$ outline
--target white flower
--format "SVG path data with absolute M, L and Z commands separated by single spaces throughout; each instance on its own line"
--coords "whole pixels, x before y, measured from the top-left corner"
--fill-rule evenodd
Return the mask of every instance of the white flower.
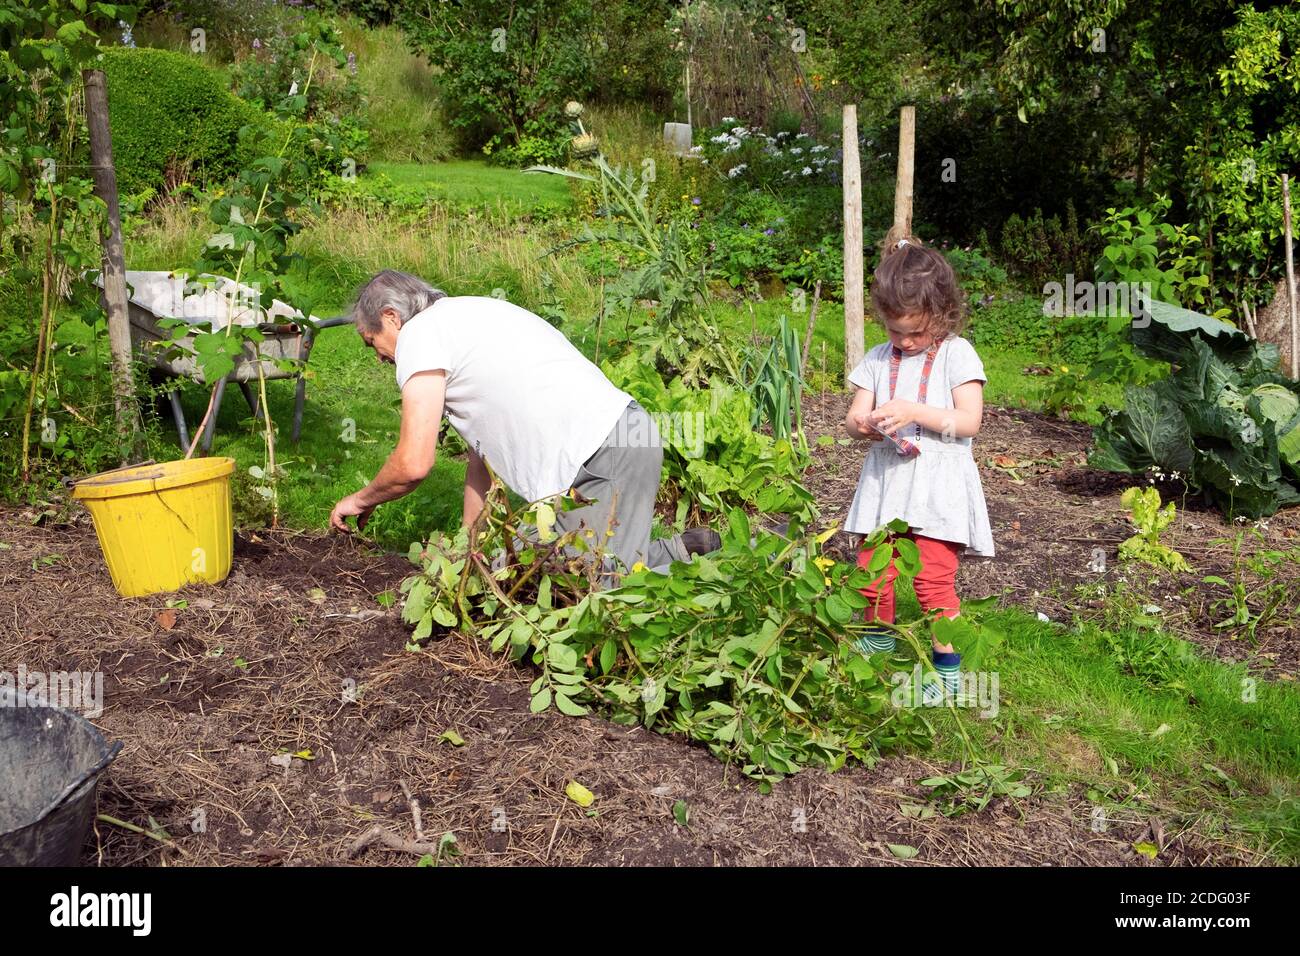
M 801 148 L 796 147 L 792 147 L 789 151 L 791 155 L 802 155 L 803 151 Z
M 815 145 L 810 148 L 810 152 L 814 153 L 827 151 L 829 147 L 825 145 Z
M 1231 476 L 1231 480 L 1234 486 L 1239 486 L 1243 483 L 1236 475 Z
M 811 175 L 813 171 L 811 167 L 807 166 L 804 166 L 801 172 L 801 175 L 806 176 Z
M 735 117 L 727 116 L 722 118 L 721 123 L 725 125 L 733 124 L 738 122 L 738 119 Z
M 742 163 L 734 167 L 728 171 L 728 175 L 731 179 L 742 174 L 747 168 L 747 164 Z

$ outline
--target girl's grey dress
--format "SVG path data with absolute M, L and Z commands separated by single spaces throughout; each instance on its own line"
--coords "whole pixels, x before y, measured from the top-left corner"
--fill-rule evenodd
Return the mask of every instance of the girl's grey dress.
M 969 437 L 945 439 L 943 435 L 911 424 L 899 430 L 898 436 L 909 439 L 921 449 L 919 457 L 903 457 L 887 439 L 873 444 L 864 459 L 855 496 L 843 529 L 848 533 L 865 534 L 896 518 L 902 518 L 916 534 L 965 545 L 969 554 L 993 557 L 994 546 L 983 492 Z M 987 381 L 982 363 L 970 342 L 953 335 L 942 342 L 936 354 L 927 389 L 926 405 L 953 409 L 952 389 L 971 380 Z M 851 384 L 874 392 L 876 409 L 889 401 L 890 342 L 871 349 L 849 377 Z M 925 358 L 925 352 L 901 358 L 894 398 L 916 402 Z

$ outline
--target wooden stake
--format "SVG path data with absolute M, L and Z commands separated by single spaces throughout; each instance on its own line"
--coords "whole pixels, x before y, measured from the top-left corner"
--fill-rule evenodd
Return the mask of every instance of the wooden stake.
M 899 143 L 893 228 L 891 234 L 896 240 L 911 234 L 912 224 L 915 146 L 915 107 L 911 105 L 901 107 L 900 114 Z
M 812 340 L 822 284 L 820 280 L 816 280 L 814 294 L 801 351 L 799 373 L 800 379 L 804 380 L 808 359 L 808 355 Z
M 1300 328 L 1297 324 L 1296 285 L 1292 238 L 1292 227 L 1289 182 L 1288 174 L 1282 174 L 1283 209 L 1289 320 L 1291 336 L 1291 378 L 1300 379 Z
M 861 176 L 856 105 L 847 103 L 843 108 L 842 124 L 842 162 L 844 245 L 843 249 L 844 273 L 845 368 L 846 385 L 848 377 L 864 357 L 864 298 Z
M 1245 321 L 1246 329 L 1251 338 L 1256 339 L 1258 338 L 1254 320 L 1251 311 L 1250 303 L 1243 300 L 1242 305 L 1243 316 Z
M 112 357 L 112 378 L 119 443 L 123 464 L 139 454 L 138 444 L 142 429 L 139 411 L 135 396 L 132 368 L 132 353 L 124 259 L 117 185 L 113 164 L 105 74 L 99 70 L 84 70 L 85 99 L 95 193 L 107 206 L 107 228 L 101 235 L 104 296 Z

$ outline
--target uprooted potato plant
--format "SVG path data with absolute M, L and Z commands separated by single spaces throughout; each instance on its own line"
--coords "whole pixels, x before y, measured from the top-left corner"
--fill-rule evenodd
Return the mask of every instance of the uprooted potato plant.
M 920 570 L 915 544 L 901 537 L 878 549 L 868 570 L 840 563 L 820 551 L 835 529 L 814 534 L 792 527 L 788 537 L 754 528 L 742 509 L 729 512 L 721 551 L 659 573 L 637 565 L 614 589 L 600 590 L 599 549 L 587 538 L 552 531 L 556 504 L 541 503 L 514 513 L 495 487 L 479 523 L 473 549 L 467 529 L 411 545 L 410 558 L 421 569 L 403 582 L 405 621 L 415 625 L 414 643 L 429 638 L 436 626 L 456 629 L 539 669 L 531 688 L 533 712 L 553 707 L 573 717 L 595 711 L 616 722 L 683 734 L 767 785 L 810 764 L 836 770 L 852 757 L 869 765 L 880 751 L 928 746 L 935 729 L 923 711 L 894 705 L 895 694 L 907 691 L 917 659 L 929 670 L 930 630 L 963 653 L 965 667 L 978 670 L 1001 637 L 980 617 L 988 602 L 968 601 L 959 619 L 923 619 L 895 627 L 901 654 L 866 657 L 852 647 L 868 600 L 858 591 L 894 562 L 902 579 Z M 885 542 L 891 529 L 882 527 L 868 544 Z

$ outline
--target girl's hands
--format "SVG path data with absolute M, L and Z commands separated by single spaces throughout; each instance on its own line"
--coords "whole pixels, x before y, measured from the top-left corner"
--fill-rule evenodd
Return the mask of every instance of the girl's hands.
M 900 429 L 916 422 L 920 406 L 916 403 L 908 401 L 895 399 L 885 403 L 867 415 L 869 422 L 888 434 L 893 435 Z
M 880 440 L 884 437 L 872 427 L 870 420 L 871 412 L 856 413 L 851 411 L 848 416 L 848 421 L 856 431 L 858 438 L 871 444 Z

